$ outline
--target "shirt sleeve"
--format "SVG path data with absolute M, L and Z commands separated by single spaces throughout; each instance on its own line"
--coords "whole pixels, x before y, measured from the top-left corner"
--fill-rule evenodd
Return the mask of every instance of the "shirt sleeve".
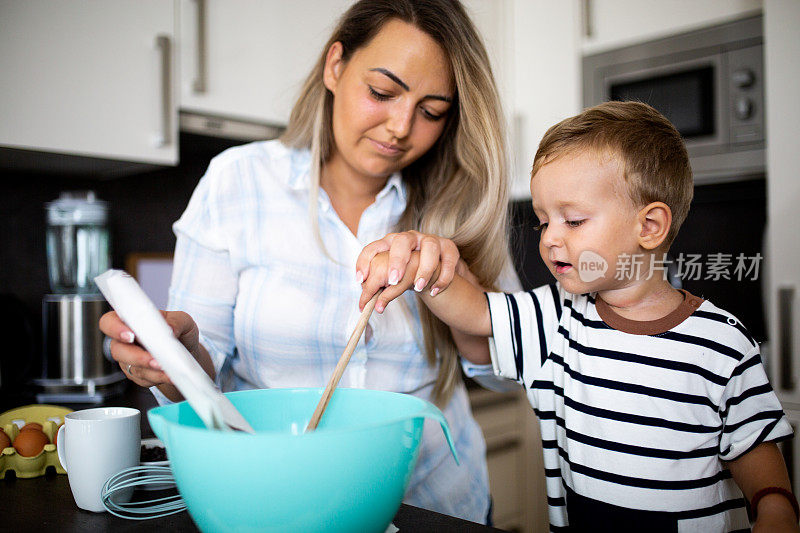
M 768 381 L 760 356 L 757 345 L 739 362 L 727 384 L 720 402 L 720 412 L 723 424 L 723 429 L 720 441 L 720 458 L 725 461 L 730 461 L 741 456 L 763 442 L 782 440 L 791 436 L 793 431 L 777 397 Z
M 490 352 L 494 374 L 524 384 L 532 382 L 549 354 L 549 345 L 553 334 L 557 329 L 561 314 L 563 297 L 560 290 L 556 284 L 549 284 L 527 292 L 507 293 L 487 293 L 493 333 L 490 339 Z
M 511 383 L 507 379 L 495 375 L 492 363 L 481 365 L 475 364 L 462 357 L 460 358 L 462 369 L 465 375 L 474 380 L 483 387 L 493 391 L 504 392 L 518 388 L 515 384 Z M 514 268 L 510 254 L 506 266 L 501 273 L 497 281 L 497 284 L 501 290 L 508 292 L 516 292 L 521 290 L 522 288 L 519 278 Z
M 234 319 L 234 308 L 237 296 L 238 277 L 231 260 L 229 235 L 235 230 L 231 213 L 237 203 L 235 189 L 235 165 L 225 164 L 212 160 L 207 173 L 200 181 L 184 213 L 173 226 L 176 239 L 173 269 L 169 294 L 168 309 L 185 311 L 195 320 L 200 332 L 200 342 L 209 352 L 217 374 L 217 385 L 222 385 L 221 371 L 228 359 L 235 356 Z

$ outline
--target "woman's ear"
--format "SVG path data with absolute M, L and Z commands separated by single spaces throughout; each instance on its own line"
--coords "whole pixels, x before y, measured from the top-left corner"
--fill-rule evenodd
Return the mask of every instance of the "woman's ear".
M 664 241 L 670 229 L 672 220 L 671 208 L 662 202 L 653 202 L 642 208 L 638 213 L 638 219 L 641 229 L 638 239 L 641 247 L 647 250 L 653 250 L 658 248 Z
M 344 65 L 343 56 L 343 47 L 341 42 L 337 41 L 332 44 L 327 53 L 323 73 L 323 82 L 326 88 L 335 94 L 340 75 Z

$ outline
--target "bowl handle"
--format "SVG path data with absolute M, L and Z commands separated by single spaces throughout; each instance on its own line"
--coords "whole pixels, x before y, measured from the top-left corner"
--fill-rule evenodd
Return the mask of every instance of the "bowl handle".
M 442 412 L 435 406 L 426 402 L 425 406 L 418 416 L 435 420 L 439 422 L 449 446 L 452 454 L 457 465 L 460 464 L 456 450 L 447 421 Z

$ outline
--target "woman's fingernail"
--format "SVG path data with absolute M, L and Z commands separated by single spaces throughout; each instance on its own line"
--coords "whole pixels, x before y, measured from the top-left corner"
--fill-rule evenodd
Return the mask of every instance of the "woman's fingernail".
M 376 312 L 380 313 L 378 314 L 382 313 L 385 307 L 383 303 L 381 302 L 377 302 L 375 308 Z
M 133 343 L 135 338 L 133 332 L 128 331 L 124 331 L 120 336 L 123 341 L 127 343 Z
M 356 280 L 358 284 L 362 284 L 364 280 L 364 277 L 361 271 L 357 271 L 356 278 Z
M 390 272 L 388 279 L 388 284 L 391 285 L 397 285 L 400 279 L 399 272 L 397 269 L 392 269 Z
M 153 368 L 159 370 L 161 369 L 161 366 L 156 359 L 151 359 L 149 365 Z
M 426 280 L 422 278 L 419 278 L 416 282 L 414 286 L 414 290 L 417 292 L 420 292 L 425 288 L 426 284 Z
M 436 287 L 432 289 L 430 293 L 431 297 L 435 297 L 440 291 L 441 290 L 437 287 Z

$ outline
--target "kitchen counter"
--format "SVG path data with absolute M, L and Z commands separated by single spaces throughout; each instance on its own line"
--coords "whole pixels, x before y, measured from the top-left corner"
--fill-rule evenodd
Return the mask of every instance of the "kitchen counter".
M 162 518 L 139 521 L 122 519 L 107 513 L 94 513 L 81 510 L 75 505 L 69 486 L 67 476 L 50 472 L 44 476 L 30 479 L 10 479 L 0 480 L 0 525 L 4 531 L 77 533 L 112 531 L 118 533 L 147 531 L 194 532 L 199 531 L 186 511 Z M 392 521 L 401 533 L 428 531 L 460 533 L 486 533 L 500 530 L 415 507 L 403 504 Z
M 0 529 L 7 531 L 47 533 L 52 532 L 67 533 L 76 532 L 125 532 L 146 531 L 195 532 L 199 531 L 186 511 L 162 518 L 139 521 L 123 519 L 107 513 L 93 513 L 79 509 L 74 502 L 67 475 L 49 471 L 45 476 L 29 479 L 17 479 L 10 476 L 0 480 Z M 480 533 L 500 530 L 427 510 L 402 504 L 393 521 L 401 532 L 415 532 L 422 531 Z M 102 405 L 135 407 L 141 411 L 141 432 L 143 438 L 152 437 L 153 433 L 147 421 L 146 411 L 158 404 L 148 390 L 132 385 L 125 390 L 123 395 L 110 398 Z M 94 407 L 93 405 L 64 405 L 76 410 Z M 138 499 L 151 499 L 152 493 L 146 493 Z

